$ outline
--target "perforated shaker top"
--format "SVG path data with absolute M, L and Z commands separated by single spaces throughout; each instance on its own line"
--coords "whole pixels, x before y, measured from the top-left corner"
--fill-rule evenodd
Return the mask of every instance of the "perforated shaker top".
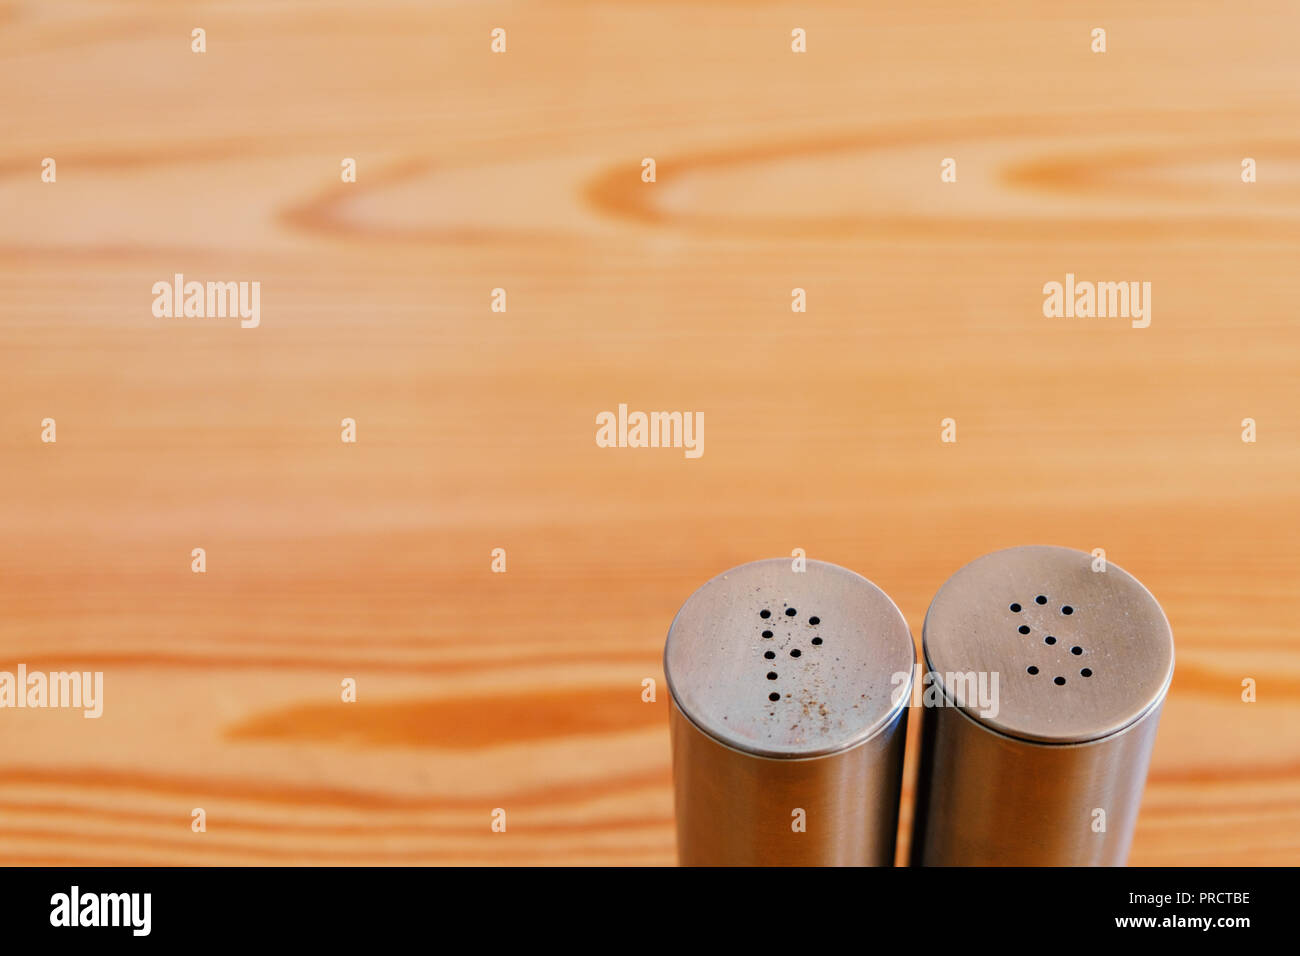
M 903 615 L 883 591 L 858 574 L 830 563 L 808 560 L 804 572 L 793 571 L 791 558 L 751 562 L 713 578 L 689 597 L 674 619 L 666 642 L 664 664 L 669 687 L 679 708 L 699 729 L 729 747 L 763 756 L 797 758 L 833 753 L 863 742 L 889 723 L 908 702 L 915 659 L 914 646 Z
M 960 569 L 942 586 L 928 610 L 923 629 L 924 658 L 949 700 L 958 697 L 963 711 L 991 729 L 1010 736 L 1047 743 L 1078 743 L 1121 731 L 1162 701 L 1173 673 L 1173 644 L 1170 626 L 1159 604 L 1139 581 L 1111 562 L 1103 565 L 1090 554 L 1062 547 L 1028 546 L 999 551 L 980 558 Z M 981 700 L 969 675 L 998 673 L 997 714 Z

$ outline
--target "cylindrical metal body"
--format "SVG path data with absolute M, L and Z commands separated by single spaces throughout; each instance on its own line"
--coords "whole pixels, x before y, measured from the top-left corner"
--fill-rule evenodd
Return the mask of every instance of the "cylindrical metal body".
M 679 859 L 683 865 L 893 865 L 907 708 L 915 663 L 914 647 L 904 618 L 888 596 L 865 578 L 836 565 L 808 560 L 800 571 L 791 559 L 771 559 L 743 565 L 708 581 L 685 602 L 670 628 L 665 648 L 664 669 L 672 698 L 670 720 Z
M 996 551 L 965 566 L 943 585 L 929 608 L 924 625 L 922 744 L 911 857 L 915 865 L 1124 865 L 1130 848 L 1161 707 L 1173 674 L 1173 638 L 1164 613 L 1149 592 L 1131 575 L 1100 557 L 1066 548 L 1037 546 Z

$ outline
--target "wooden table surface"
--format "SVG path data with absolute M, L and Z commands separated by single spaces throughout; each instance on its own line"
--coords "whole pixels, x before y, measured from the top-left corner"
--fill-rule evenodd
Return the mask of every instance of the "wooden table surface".
M 251 864 L 666 864 L 675 860 L 662 643 L 673 613 L 695 586 L 729 566 L 796 550 L 861 571 L 896 599 L 917 638 L 928 601 L 953 570 L 982 553 L 1023 542 L 1099 548 L 1151 588 L 1173 622 L 1178 658 L 1131 857 L 1133 865 L 1300 863 L 1300 649 L 1297 645 L 1300 118 L 1295 3 L 906 4 L 570 3 L 556 4 L 0 2 L 0 669 L 103 671 L 103 717 L 62 709 L 0 711 L 0 863 Z M 596 447 L 594 415 L 617 407 L 704 412 L 704 453 Z M 1065 277 L 1152 282 L 1152 322 L 1043 317 L 1043 286 Z M 152 316 L 153 282 L 187 279 L 261 282 L 261 322 Z M 942 158 L 957 160 L 957 183 L 939 181 Z M 1092 28 L 1107 29 L 1107 53 L 1090 51 Z M 1258 183 L 1241 182 L 1242 158 L 1257 160 Z M 341 419 L 356 419 L 357 443 L 341 442 Z M 206 29 L 207 52 L 191 53 L 192 28 Z M 807 30 L 807 53 L 790 51 L 793 28 Z M 340 181 L 343 158 L 357 160 L 357 183 Z M 489 50 L 496 26 L 507 29 L 507 53 Z M 940 442 L 942 419 L 956 420 L 957 443 Z M 57 442 L 41 442 L 42 419 L 57 420 Z M 806 289 L 807 313 L 791 312 L 793 288 Z M 493 548 L 506 549 L 507 572 L 490 571 Z M 43 158 L 56 159 L 57 182 L 41 182 Z

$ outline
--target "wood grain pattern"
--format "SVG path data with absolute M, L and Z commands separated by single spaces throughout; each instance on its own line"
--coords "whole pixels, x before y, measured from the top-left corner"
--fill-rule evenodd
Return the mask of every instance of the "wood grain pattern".
M 51 710 L 0 711 L 0 863 L 670 863 L 674 859 L 665 692 L 642 704 L 672 614 L 693 588 L 723 568 L 796 549 L 864 572 L 896 599 L 917 635 L 929 598 L 953 570 L 981 553 L 1023 542 L 1102 548 L 1158 595 L 1174 626 L 1178 658 L 1131 860 L 1135 865 L 1300 863 L 1300 653 L 1295 640 L 1300 429 L 1296 420 L 1300 149 L 1294 3 L 1104 3 L 1069 9 L 1027 2 L 602 4 L 140 3 L 0 3 L 0 455 L 0 668 L 104 670 L 105 716 Z M 705 412 L 705 455 L 596 448 L 593 416 L 618 404 Z M 262 282 L 262 327 L 151 316 L 151 284 L 174 275 Z M 1153 324 L 1043 318 L 1042 284 L 1065 275 L 1153 283 Z M 489 54 L 492 27 L 508 28 L 508 54 Z M 958 184 L 938 182 L 942 157 L 958 159 Z M 508 549 L 509 573 L 489 573 L 491 548 Z M 1089 52 L 1091 27 L 1107 28 L 1109 53 Z M 1259 183 L 1240 183 L 1241 157 L 1258 159 Z M 339 442 L 341 418 L 358 420 L 359 444 Z M 337 701 L 345 676 L 360 682 L 355 706 Z M 358 159 L 358 183 L 338 181 L 343 156 Z M 793 26 L 808 30 L 809 53 L 789 52 Z M 957 419 L 958 444 L 939 443 L 942 418 Z M 208 53 L 189 52 L 192 27 L 207 29 Z M 492 288 L 508 289 L 509 312 L 489 311 Z M 794 286 L 808 290 L 808 314 L 789 311 Z M 39 442 L 42 418 L 58 420 L 57 444 Z M 208 573 L 190 573 L 193 547 L 207 548 Z M 657 158 L 658 182 L 640 182 L 642 157 Z M 39 181 L 44 156 L 57 158 L 57 184 Z M 1258 680 L 1258 703 L 1240 702 L 1242 678 Z M 1239 440 L 1245 416 L 1260 423 L 1256 445 Z M 489 832 L 494 807 L 507 809 L 508 833 Z M 207 833 L 190 832 L 191 808 L 207 810 Z

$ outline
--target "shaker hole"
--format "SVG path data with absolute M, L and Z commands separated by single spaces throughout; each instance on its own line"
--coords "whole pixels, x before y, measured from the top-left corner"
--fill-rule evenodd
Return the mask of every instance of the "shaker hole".
M 1058 676 L 1054 679 L 1054 683 L 1059 686 L 1059 685 L 1063 685 L 1066 683 L 1066 679 L 1062 676 Z

